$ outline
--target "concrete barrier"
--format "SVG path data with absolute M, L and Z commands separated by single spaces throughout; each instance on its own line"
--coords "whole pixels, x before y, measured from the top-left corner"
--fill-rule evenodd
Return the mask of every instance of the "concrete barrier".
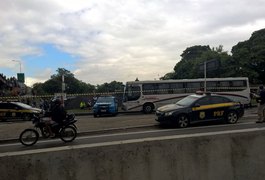
M 0 179 L 3 180 L 100 180 L 220 180 L 232 180 L 236 179 L 241 180 L 263 180 L 265 176 L 265 128 L 258 128 L 254 129 L 229 131 L 214 133 L 204 133 L 153 138 L 105 143 L 71 146 L 56 148 L 5 153 L 0 154 Z

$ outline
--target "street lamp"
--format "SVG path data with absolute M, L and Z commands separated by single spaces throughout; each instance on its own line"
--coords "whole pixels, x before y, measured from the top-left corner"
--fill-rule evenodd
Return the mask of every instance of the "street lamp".
M 20 65 L 20 74 L 21 72 L 21 61 L 17 60 L 13 60 L 11 61 L 18 62 Z

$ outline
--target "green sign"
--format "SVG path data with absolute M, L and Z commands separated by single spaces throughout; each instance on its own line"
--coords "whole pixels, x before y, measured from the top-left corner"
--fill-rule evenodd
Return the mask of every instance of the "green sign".
M 25 78 L 24 73 L 17 73 L 17 78 L 19 82 L 24 83 L 25 82 Z

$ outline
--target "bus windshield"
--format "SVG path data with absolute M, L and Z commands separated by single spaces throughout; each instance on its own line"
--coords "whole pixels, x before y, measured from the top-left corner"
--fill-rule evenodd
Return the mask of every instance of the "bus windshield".
M 139 86 L 135 86 L 127 85 L 125 89 L 124 100 L 123 100 L 124 102 L 128 101 L 132 101 L 137 100 L 140 98 L 141 94 L 140 88 Z

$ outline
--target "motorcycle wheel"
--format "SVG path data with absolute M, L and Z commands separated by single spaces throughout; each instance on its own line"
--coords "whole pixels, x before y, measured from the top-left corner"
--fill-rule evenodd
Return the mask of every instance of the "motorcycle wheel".
M 59 136 L 62 141 L 67 142 L 71 142 L 76 138 L 77 134 L 77 132 L 75 128 L 71 126 L 67 126 L 63 128 L 62 128 L 59 133 Z
M 31 146 L 35 144 L 38 140 L 39 136 L 39 134 L 36 130 L 32 129 L 24 129 L 26 130 L 22 131 L 19 137 L 19 141 L 24 145 L 27 146 Z

